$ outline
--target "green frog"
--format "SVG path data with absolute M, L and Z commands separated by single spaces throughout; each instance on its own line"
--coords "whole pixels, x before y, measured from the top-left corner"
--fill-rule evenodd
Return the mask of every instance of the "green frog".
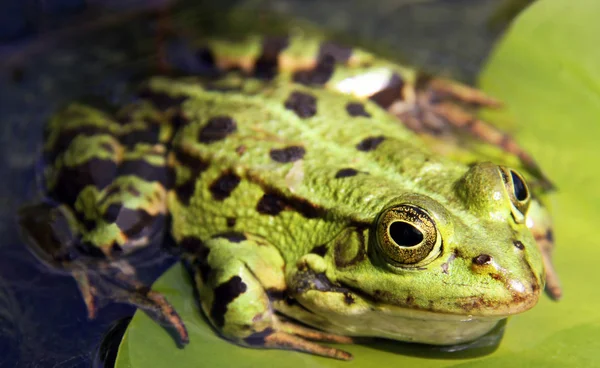
M 139 281 L 129 260 L 136 257 L 157 257 L 166 234 L 173 238 L 194 279 L 203 313 L 221 336 L 243 346 L 288 349 L 346 360 L 352 355 L 322 342 L 350 343 L 353 337 L 368 336 L 438 345 L 453 345 L 478 339 L 506 317 L 533 308 L 544 289 L 556 300 L 562 292 L 550 259 L 553 246 L 552 226 L 545 199 L 553 186 L 533 159 L 508 135 L 473 115 L 473 108 L 501 106 L 478 90 L 378 58 L 369 52 L 301 34 L 282 36 L 249 35 L 237 40 L 209 39 L 198 44 L 195 61 L 208 70 L 204 75 L 150 78 L 132 103 L 112 112 L 75 102 L 53 116 L 46 129 L 43 178 L 47 200 L 21 210 L 20 221 L 32 252 L 53 268 L 73 274 L 91 317 L 96 315 L 98 297 L 134 304 L 175 333 L 181 346 L 189 342 L 185 324 L 165 297 Z

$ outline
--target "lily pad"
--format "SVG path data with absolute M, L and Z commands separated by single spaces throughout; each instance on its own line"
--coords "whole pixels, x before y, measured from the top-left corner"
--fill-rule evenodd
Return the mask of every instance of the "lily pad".
M 507 108 L 502 112 L 489 115 L 514 131 L 517 138 L 534 156 L 559 188 L 552 201 L 556 240 L 555 262 L 563 283 L 565 297 L 557 304 L 544 297 L 533 310 L 510 319 L 503 341 L 495 352 L 476 359 L 467 359 L 462 355 L 450 360 L 447 355 L 426 352 L 416 344 L 384 343 L 343 347 L 355 355 L 353 363 L 342 362 L 286 351 L 248 349 L 234 345 L 218 337 L 203 318 L 194 299 L 189 279 L 182 266 L 175 266 L 159 279 L 153 288 L 164 293 L 175 306 L 186 323 L 190 334 L 190 344 L 184 349 L 177 348 L 171 336 L 142 313 L 136 313 L 122 342 L 116 367 L 246 367 L 267 365 L 340 367 L 381 365 L 433 367 L 452 366 L 457 367 L 592 366 L 600 348 L 600 294 L 597 290 L 596 262 L 600 257 L 600 247 L 597 230 L 600 219 L 600 191 L 596 188 L 600 180 L 600 165 L 597 161 L 600 156 L 600 67 L 600 50 L 598 46 L 600 3 L 594 0 L 571 2 L 556 0 L 546 0 L 537 2 L 519 16 L 493 54 L 481 78 L 483 89 L 506 102 Z

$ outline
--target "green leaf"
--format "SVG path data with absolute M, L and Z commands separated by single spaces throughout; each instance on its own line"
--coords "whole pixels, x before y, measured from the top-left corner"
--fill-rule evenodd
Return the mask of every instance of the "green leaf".
M 599 23 L 600 2 L 594 0 L 580 1 L 540 0 L 518 17 L 502 42 L 498 45 L 481 79 L 484 90 L 506 102 L 507 109 L 494 118 L 510 124 L 517 138 L 537 159 L 559 188 L 557 194 L 552 198 L 557 248 L 555 252 L 556 266 L 563 281 L 564 299 L 555 304 L 544 297 L 532 311 L 510 318 L 503 342 L 494 353 L 475 359 L 444 359 L 448 356 L 413 345 L 393 342 L 343 347 L 355 355 L 353 363 L 342 362 L 286 351 L 248 349 L 237 346 L 222 339 L 207 325 L 194 299 L 189 279 L 181 266 L 172 267 L 155 285 L 155 289 L 165 294 L 178 310 L 189 330 L 190 343 L 185 349 L 178 349 L 170 335 L 141 312 L 136 313 L 122 342 L 117 367 L 231 367 L 281 366 L 296 367 L 311 366 L 334 367 L 381 366 L 460 367 L 591 366 L 600 350 L 600 295 L 598 288 L 597 261 L 600 257 L 600 246 L 597 231 L 600 220 L 600 191 L 596 189 L 600 180 L 600 143 L 600 70 Z

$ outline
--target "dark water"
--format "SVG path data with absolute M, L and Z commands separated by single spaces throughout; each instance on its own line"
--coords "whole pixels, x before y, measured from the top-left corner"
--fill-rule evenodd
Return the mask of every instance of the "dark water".
M 15 215 L 18 206 L 36 199 L 34 166 L 41 144 L 43 124 L 52 113 L 72 99 L 117 102 L 127 98 L 132 82 L 154 71 L 156 24 L 150 17 L 138 13 L 142 3 L 146 8 L 166 1 L 107 1 L 59 0 L 42 2 L 13 0 L 1 0 L 0 5 L 0 173 L 0 291 L 0 367 L 91 367 L 95 358 L 114 356 L 114 349 L 133 309 L 124 305 L 105 305 L 95 320 L 89 321 L 74 281 L 68 276 L 50 273 L 27 252 L 19 236 Z M 464 80 L 473 80 L 497 33 L 489 30 L 487 21 L 498 3 L 493 0 L 440 0 L 318 1 L 261 1 L 262 7 L 288 15 L 307 18 L 327 28 L 363 39 L 376 39 L 401 52 L 407 60 L 432 70 L 452 75 Z M 166 259 L 154 264 L 144 265 L 139 277 L 151 283 L 174 259 Z M 248 6 L 245 1 L 228 1 L 231 5 Z

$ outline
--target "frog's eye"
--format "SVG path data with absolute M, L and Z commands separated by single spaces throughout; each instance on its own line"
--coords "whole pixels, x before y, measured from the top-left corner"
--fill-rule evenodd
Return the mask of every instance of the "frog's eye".
M 523 177 L 515 171 L 507 168 L 501 167 L 500 170 L 507 192 L 511 202 L 511 208 L 514 219 L 518 223 L 524 222 L 527 211 L 529 207 L 531 196 L 527 185 Z
M 412 266 L 421 265 L 435 258 L 439 253 L 441 249 L 441 237 L 432 218 L 421 208 L 411 205 L 405 204 L 389 208 L 382 213 L 377 221 L 377 242 L 379 249 L 386 260 L 393 264 L 401 266 Z

